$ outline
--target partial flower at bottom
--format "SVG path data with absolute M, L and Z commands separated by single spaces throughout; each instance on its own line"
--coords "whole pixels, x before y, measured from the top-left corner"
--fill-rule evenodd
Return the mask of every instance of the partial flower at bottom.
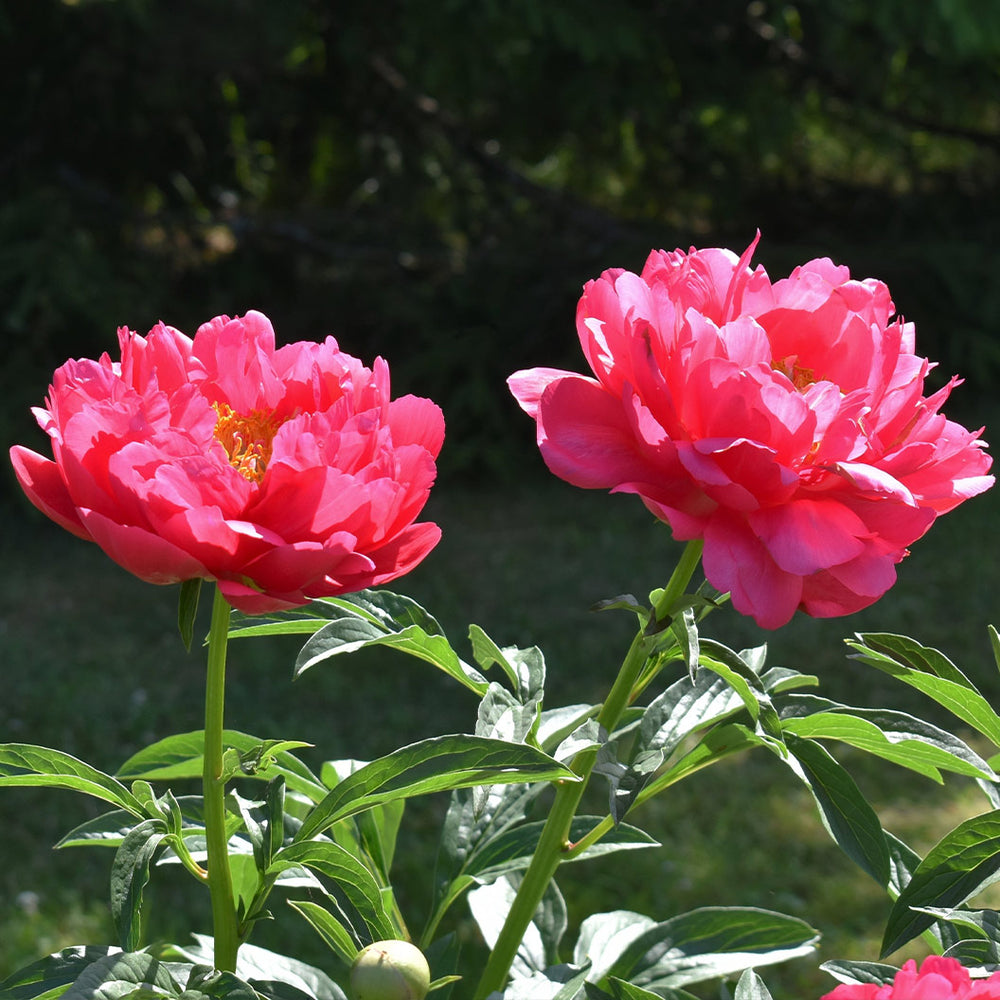
M 918 969 L 915 961 L 909 960 L 896 975 L 891 985 L 861 984 L 841 984 L 820 1000 L 1000 1000 L 1000 972 L 995 972 L 987 978 L 973 979 L 957 959 L 931 955 L 924 960 Z

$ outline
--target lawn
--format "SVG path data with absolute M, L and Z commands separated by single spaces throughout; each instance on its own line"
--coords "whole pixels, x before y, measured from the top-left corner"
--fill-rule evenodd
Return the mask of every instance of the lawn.
M 186 654 L 176 633 L 176 589 L 145 586 L 111 564 L 96 548 L 71 538 L 19 506 L 7 513 L 2 549 L 3 700 L 0 704 L 0 740 L 49 743 L 111 771 L 137 748 L 171 732 L 201 728 L 203 650 Z M 633 498 L 586 493 L 546 479 L 513 493 L 441 486 L 426 512 L 445 529 L 441 545 L 415 573 L 393 585 L 434 612 L 461 651 L 469 622 L 478 623 L 501 644 L 538 645 L 547 653 L 550 705 L 601 697 L 631 637 L 632 619 L 620 612 L 591 613 L 593 602 L 629 591 L 641 596 L 664 582 L 680 549 Z M 697 905 L 739 903 L 777 908 L 807 919 L 825 935 L 820 956 L 765 975 L 776 997 L 817 998 L 832 982 L 815 968 L 824 957 L 875 958 L 887 900 L 830 842 L 805 791 L 777 760 L 761 752 L 717 767 L 647 805 L 637 819 L 665 846 L 569 868 L 560 879 L 574 921 L 594 910 L 628 907 L 661 919 Z M 927 711 L 913 693 L 847 659 L 842 640 L 856 630 L 903 631 L 948 653 L 995 702 L 1000 701 L 1000 682 L 985 633 L 1000 586 L 1000 567 L 995 559 L 1000 494 L 988 494 L 940 521 L 901 566 L 898 585 L 877 606 L 848 620 L 816 621 L 800 617 L 780 633 L 765 634 L 727 608 L 707 620 L 705 632 L 737 648 L 769 642 L 770 661 L 820 675 L 822 694 L 837 700 Z M 230 653 L 227 724 L 256 735 L 310 740 L 310 762 L 346 757 L 372 758 L 412 740 L 474 727 L 474 698 L 430 667 L 388 651 L 339 658 L 290 682 L 297 641 L 284 638 L 233 643 Z M 98 811 L 88 800 L 59 791 L 7 789 L 0 792 L 0 976 L 36 956 L 70 944 L 111 939 L 106 900 L 110 852 L 48 849 L 65 831 Z M 850 756 L 842 758 L 883 811 L 885 825 L 920 851 L 960 819 L 985 808 L 985 799 L 966 781 L 944 787 Z M 428 851 L 445 803 L 434 799 L 409 806 L 399 855 L 404 905 L 419 920 L 433 860 Z M 154 875 L 151 937 L 181 933 L 191 913 L 202 931 L 210 928 L 206 908 L 170 868 Z M 275 947 L 289 944 L 315 962 L 325 962 L 323 947 L 293 914 L 282 914 L 254 940 Z

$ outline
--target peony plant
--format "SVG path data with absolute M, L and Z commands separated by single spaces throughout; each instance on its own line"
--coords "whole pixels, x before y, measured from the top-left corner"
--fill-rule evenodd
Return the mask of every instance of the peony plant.
M 119 330 L 120 360 L 71 360 L 58 370 L 37 420 L 50 439 L 52 458 L 18 445 L 10 456 L 27 498 L 52 519 L 149 583 L 179 585 L 179 632 L 191 644 L 201 581 L 215 583 L 206 653 L 205 729 L 165 735 L 108 774 L 61 751 L 34 744 L 0 744 L 0 785 L 60 786 L 98 799 L 106 811 L 65 835 L 62 845 L 114 847 L 110 900 L 117 940 L 61 950 L 0 982 L 0 1000 L 111 997 L 139 1000 L 418 1000 L 430 992 L 482 1000 L 689 1000 L 704 983 L 733 978 L 736 1000 L 764 1000 L 770 993 L 755 969 L 812 953 L 819 935 L 799 917 L 711 900 L 692 912 L 651 916 L 623 908 L 578 916 L 577 940 L 567 945 L 568 905 L 557 882 L 565 865 L 598 856 L 660 847 L 637 823 L 644 803 L 736 753 L 772 753 L 810 789 L 829 835 L 893 900 L 884 940 L 886 956 L 917 936 L 946 957 L 903 967 L 845 960 L 826 966 L 841 982 L 829 997 L 989 997 L 996 977 L 969 979 L 969 969 L 1000 965 L 1000 918 L 963 905 L 1000 872 L 998 762 L 947 730 L 903 712 L 852 707 L 807 692 L 817 678 L 767 663 L 766 646 L 736 650 L 705 634 L 703 622 L 727 603 L 771 629 L 795 615 L 840 616 L 871 604 L 893 584 L 896 566 L 938 516 L 993 485 L 984 441 L 940 412 L 957 379 L 925 395 L 930 363 L 916 354 L 913 326 L 895 318 L 886 286 L 819 259 L 774 282 L 749 260 L 757 241 L 741 256 L 722 249 L 653 252 L 641 274 L 612 269 L 585 287 L 576 322 L 591 376 L 537 367 L 510 377 L 512 393 L 537 424 L 539 449 L 551 471 L 574 485 L 636 494 L 684 545 L 674 569 L 646 599 L 617 595 L 598 607 L 632 616 L 636 633 L 602 701 L 549 705 L 544 654 L 535 647 L 504 646 L 472 624 L 467 651 L 459 652 L 430 613 L 408 598 L 381 588 L 419 564 L 440 537 L 437 525 L 419 522 L 445 432 L 440 408 L 425 398 L 391 398 L 386 363 L 368 368 L 332 340 L 280 346 L 262 313 L 208 321 L 191 338 L 160 323 L 145 337 Z M 286 633 L 305 637 L 295 674 L 366 647 L 389 647 L 443 672 L 476 699 L 467 732 L 429 737 L 373 761 L 333 760 L 309 767 L 302 741 L 226 728 L 224 714 L 228 640 Z M 953 830 L 923 859 L 887 832 L 830 745 L 860 749 L 937 780 L 949 772 L 978 780 L 992 809 Z M 927 694 L 1000 751 L 1000 718 L 961 670 L 940 653 L 901 636 L 867 632 L 849 640 L 854 656 Z M 430 897 L 419 906 L 396 895 L 392 872 L 396 840 L 409 798 L 448 793 Z M 184 941 L 145 941 L 142 914 L 152 865 L 170 863 L 210 896 L 212 923 Z M 302 919 L 330 949 L 322 970 L 250 943 L 259 919 Z M 591 815 L 584 792 L 597 781 L 607 786 L 607 810 Z M 461 954 L 467 911 L 479 929 Z

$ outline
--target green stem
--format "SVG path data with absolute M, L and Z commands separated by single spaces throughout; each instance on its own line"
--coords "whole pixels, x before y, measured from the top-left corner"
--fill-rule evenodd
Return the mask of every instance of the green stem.
M 212 903 L 215 968 L 220 971 L 235 972 L 239 940 L 236 911 L 229 860 L 225 813 L 225 783 L 222 779 L 225 677 L 227 640 L 231 607 L 216 587 L 209 637 L 205 708 L 203 790 L 207 849 L 208 881 Z
M 503 990 L 518 948 L 561 861 L 570 856 L 572 846 L 569 841 L 570 828 L 597 759 L 597 749 L 580 752 L 571 764 L 572 770 L 582 779 L 577 782 L 557 782 L 554 800 L 536 848 L 474 994 L 474 1000 L 484 1000 L 491 992 Z M 641 674 L 647 658 L 644 630 L 640 629 L 633 641 L 611 690 L 598 715 L 598 724 L 610 735 L 633 697 L 635 683 Z M 676 568 L 655 607 L 654 614 L 657 622 L 666 616 L 670 607 L 684 592 L 701 559 L 702 541 L 691 541 L 687 545 Z

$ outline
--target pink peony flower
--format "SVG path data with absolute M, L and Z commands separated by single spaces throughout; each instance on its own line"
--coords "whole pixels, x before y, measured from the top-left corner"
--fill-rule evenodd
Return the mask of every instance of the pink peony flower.
M 45 409 L 35 409 L 36 419 L 51 439 L 54 461 L 18 445 L 10 450 L 16 474 L 29 499 L 55 522 L 82 538 L 96 542 L 112 559 L 145 581 L 164 584 L 198 578 L 215 579 L 230 604 L 249 613 L 271 611 L 383 583 L 404 574 L 422 560 L 441 536 L 435 523 L 413 523 L 428 498 L 444 433 L 443 413 L 431 401 L 411 396 L 390 400 L 389 368 L 380 357 L 370 371 L 333 341 L 293 343 L 276 349 L 271 322 L 259 312 L 239 318 L 218 317 L 200 327 L 193 340 L 161 322 L 145 338 L 120 328 L 121 361 L 70 360 L 55 372 Z
M 957 959 L 931 955 L 923 961 L 918 971 L 915 961 L 909 960 L 896 975 L 892 985 L 858 984 L 841 984 L 820 1000 L 1000 1000 L 1000 972 L 993 973 L 989 978 L 973 980 Z
M 813 260 L 773 284 L 763 269 L 747 266 L 757 240 L 739 257 L 725 249 L 653 252 L 640 275 L 614 268 L 586 285 L 576 313 L 579 339 L 595 377 L 543 367 L 515 373 L 508 382 L 522 408 L 537 421 L 537 442 L 551 472 L 577 486 L 633 493 L 682 540 L 704 539 L 703 568 L 712 586 L 731 593 L 734 606 L 769 629 L 786 623 L 798 608 L 818 618 L 848 614 L 872 603 L 895 583 L 895 566 L 937 517 L 993 484 L 980 435 L 946 419 L 939 411 L 958 379 L 925 398 L 924 380 L 932 366 L 914 353 L 914 326 L 896 318 L 887 287 L 874 279 L 857 280 L 827 259 Z

